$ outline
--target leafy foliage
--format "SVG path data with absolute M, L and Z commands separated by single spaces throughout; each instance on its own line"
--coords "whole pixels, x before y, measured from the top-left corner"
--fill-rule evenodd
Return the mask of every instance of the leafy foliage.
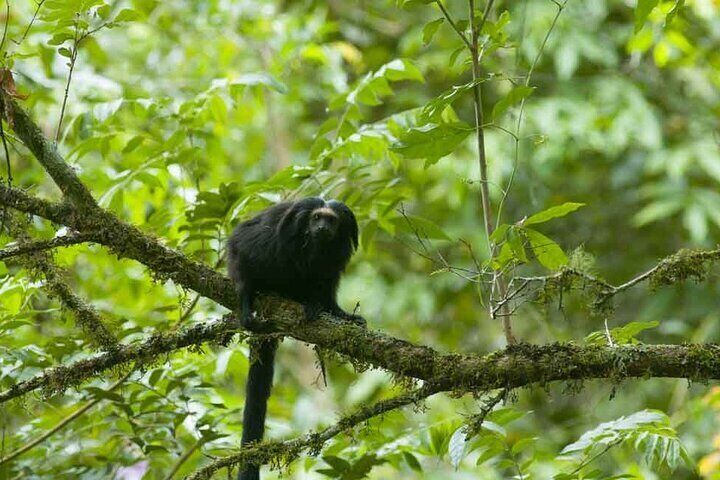
M 612 308 L 596 307 L 606 281 L 619 286 L 681 247 L 712 247 L 720 230 L 720 157 L 715 139 L 718 110 L 718 5 L 712 2 L 599 0 L 496 2 L 484 20 L 484 1 L 470 15 L 467 2 L 418 0 L 350 2 L 47 0 L 40 2 L 8 2 L 7 31 L 1 44 L 2 88 L 23 103 L 102 205 L 196 260 L 223 269 L 225 239 L 233 225 L 281 199 L 312 195 L 340 198 L 354 208 L 361 227 L 361 251 L 350 266 L 339 294 L 344 307 L 358 303 L 374 328 L 449 352 L 488 352 L 504 344 L 502 326 L 485 312 L 499 294 L 488 279 L 507 276 L 516 336 L 529 344 L 574 340 L 596 345 L 618 344 L 718 342 L 717 281 L 679 285 L 649 293 L 641 285 L 613 298 Z M 317 456 L 293 463 L 283 475 L 340 478 L 595 478 L 716 478 L 720 454 L 711 440 L 719 424 L 718 392 L 703 386 L 660 380 L 617 383 L 611 379 L 513 391 L 477 425 L 480 405 L 472 395 L 433 397 L 425 411 L 407 409 L 386 414 L 328 442 Z M 31 396 L 3 406 L 3 457 L 33 443 L 84 407 L 88 410 L 24 453 L 0 465 L 1 478 L 162 478 L 186 475 L 215 458 L 237 453 L 248 350 L 240 343 L 172 355 L 129 372 L 115 372 L 54 397 Z M 96 245 L 86 244 L 53 250 L 62 279 L 96 310 L 120 342 L 129 343 L 221 315 L 223 309 Z M 3 390 L 48 368 L 86 357 L 94 350 L 69 309 L 48 293 L 44 276 L 15 257 L 0 261 L 0 386 Z M 287 341 L 281 349 L 268 429 L 271 438 L 288 438 L 332 424 L 337 414 L 391 395 L 392 379 L 376 371 L 357 374 L 342 362 L 328 362 L 329 387 L 318 390 L 313 353 Z M 59 199 L 58 191 L 5 122 L 13 184 L 47 199 Z M 489 179 L 480 181 L 474 106 L 479 89 Z M 33 218 L 27 231 L 35 239 L 52 239 L 58 226 Z M 483 184 L 489 189 L 493 231 L 488 238 L 478 197 Z M 482 53 L 477 79 L 465 40 L 470 40 L 476 26 Z M 18 239 L 2 233 L 0 248 L 13 248 Z

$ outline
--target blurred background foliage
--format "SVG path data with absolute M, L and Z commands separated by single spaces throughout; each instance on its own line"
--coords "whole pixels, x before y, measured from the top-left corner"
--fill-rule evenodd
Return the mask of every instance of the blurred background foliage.
M 435 3 L 427 1 L 84 0 L 9 1 L 0 14 L 7 30 L 0 50 L 27 107 L 103 205 L 195 259 L 223 268 L 224 239 L 234 224 L 279 199 L 315 194 L 342 199 L 354 209 L 361 227 L 361 248 L 341 286 L 340 303 L 349 309 L 357 302 L 372 328 L 446 351 L 489 352 L 505 345 L 500 325 L 487 316 L 487 285 L 469 272 L 489 257 L 480 208 L 477 155 L 472 128 L 473 109 L 468 55 Z M 720 4 L 713 0 L 661 1 L 569 0 L 554 24 L 559 3 L 549 0 L 497 1 L 483 32 L 489 40 L 481 68 L 493 213 L 515 171 L 499 223 L 508 225 L 553 206 L 575 201 L 586 205 L 576 212 L 536 227 L 563 248 L 571 265 L 619 285 L 682 247 L 713 247 L 720 232 L 720 157 L 718 127 L 720 108 Z M 440 395 L 427 401 L 428 410 L 396 410 L 350 436 L 338 436 L 317 456 L 294 463 L 284 475 L 290 478 L 573 478 L 720 478 L 720 390 L 682 381 L 655 379 L 556 385 L 515 391 L 475 437 L 466 441 L 460 427 L 482 407 L 478 398 Z M 96 402 L 87 413 L 25 454 L 0 466 L 0 478 L 166 478 L 177 468 L 176 478 L 239 447 L 247 346 L 235 345 L 174 354 L 108 390 L 121 372 L 52 398 L 33 396 L 1 407 L 3 456 L 32 441 L 88 402 Z M 617 297 L 613 312 L 593 313 L 582 290 L 540 300 L 531 290 L 517 306 L 513 325 L 524 342 L 583 341 L 607 322 L 612 329 L 630 325 L 627 341 L 666 343 L 718 341 L 718 284 L 713 274 L 705 282 L 657 289 L 637 288 Z M 171 284 L 157 283 L 138 263 L 117 258 L 94 244 L 58 250 L 55 257 L 72 286 L 98 309 L 124 343 L 219 316 L 219 307 Z M 87 356 L 93 351 L 68 312 L 42 291 L 42 279 L 10 261 L 0 265 L 0 383 L 4 388 L 47 367 Z M 333 423 L 339 413 L 397 392 L 389 376 L 375 370 L 357 375 L 347 364 L 329 363 L 329 387 L 322 386 L 312 349 L 288 340 L 282 346 L 269 413 L 269 438 L 285 438 Z M 59 195 L 45 173 L 9 131 L 13 183 L 48 199 Z M 547 275 L 546 263 L 513 254 L 514 275 Z M 467 17 L 467 2 L 447 0 L 447 11 L 460 22 Z M 32 233 L 39 239 L 53 236 L 54 226 L 35 220 Z M 531 67 L 530 89 L 518 91 Z

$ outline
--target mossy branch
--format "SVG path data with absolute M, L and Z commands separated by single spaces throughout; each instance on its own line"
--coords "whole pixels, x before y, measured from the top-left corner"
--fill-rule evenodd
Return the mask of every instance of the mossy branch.
M 49 240 L 21 242 L 11 245 L 6 248 L 0 250 L 0 261 L 17 256 L 54 249 L 56 248 L 76 245 L 87 242 L 92 241 L 91 235 L 85 234 L 72 234 L 58 237 Z
M 428 384 L 415 390 L 359 409 L 353 413 L 343 417 L 335 424 L 322 430 L 303 435 L 295 439 L 284 441 L 266 441 L 252 446 L 246 447 L 236 454 L 218 459 L 187 476 L 186 480 L 206 480 L 211 478 L 214 473 L 223 468 L 231 467 L 242 468 L 247 464 L 262 465 L 269 464 L 275 467 L 281 467 L 289 464 L 305 451 L 309 451 L 314 455 L 318 453 L 326 442 L 337 435 L 354 427 L 372 418 L 413 403 L 413 405 L 442 390 L 438 385 Z
M 109 370 L 136 361 L 139 368 L 160 356 L 187 347 L 196 347 L 204 343 L 228 344 L 236 329 L 236 324 L 231 315 L 226 315 L 222 319 L 192 326 L 174 334 L 155 334 L 143 342 L 127 345 L 121 345 L 116 349 L 65 365 L 50 368 L 27 380 L 15 384 L 0 394 L 0 404 L 39 389 L 46 396 L 62 392 L 89 379 L 97 377 Z
M 8 231 L 20 243 L 15 247 L 16 251 L 25 252 L 16 258 L 20 263 L 31 271 L 42 275 L 45 279 L 44 287 L 50 295 L 56 298 L 73 313 L 76 322 L 91 341 L 103 350 L 112 350 L 118 346 L 118 340 L 105 323 L 95 308 L 75 293 L 65 279 L 65 271 L 56 264 L 51 255 L 46 249 L 39 249 L 35 248 L 39 242 L 31 242 L 30 237 L 26 230 L 27 222 L 11 215 L 11 220 L 7 223 Z M 53 240 L 43 243 L 46 245 L 53 244 Z
M 536 383 L 543 384 L 556 381 L 608 378 L 612 379 L 661 377 L 684 378 L 703 381 L 720 378 L 720 346 L 714 344 L 660 345 L 585 346 L 568 343 L 541 345 L 518 344 L 485 356 L 472 354 L 442 354 L 429 347 L 417 345 L 325 315 L 310 323 L 297 321 L 302 308 L 299 304 L 272 297 L 260 300 L 259 309 L 275 334 L 289 335 L 343 355 L 358 367 L 376 367 L 437 385 L 444 390 L 488 390 L 500 388 L 515 388 Z M 39 389 L 46 395 L 60 392 L 119 365 L 134 361 L 146 363 L 175 350 L 208 342 L 225 345 L 240 328 L 229 313 L 220 320 L 196 325 L 173 334 L 157 334 L 140 343 L 120 346 L 113 351 L 97 355 L 68 365 L 51 368 L 30 379 L 16 384 L 0 394 L 0 403 Z M 266 315 L 272 310 L 272 318 Z
M 4 92 L 0 91 L 5 107 L 4 114 L 8 122 L 19 137 L 52 178 L 55 183 L 69 200 L 82 209 L 97 208 L 97 204 L 88 189 L 80 180 L 70 165 L 68 165 L 59 153 L 55 145 L 43 135 L 42 131 L 25 110 L 19 106 L 11 96 Z

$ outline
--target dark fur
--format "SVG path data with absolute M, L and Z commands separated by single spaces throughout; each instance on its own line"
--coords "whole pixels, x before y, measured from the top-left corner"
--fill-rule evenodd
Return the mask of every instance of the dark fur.
M 363 317 L 345 312 L 337 305 L 336 294 L 341 274 L 358 244 L 358 227 L 353 212 L 340 201 L 325 201 L 314 196 L 294 202 L 284 202 L 266 209 L 253 218 L 238 225 L 233 232 L 228 244 L 228 271 L 236 286 L 241 299 L 241 322 L 246 329 L 257 330 L 259 325 L 253 320 L 252 307 L 253 297 L 260 292 L 275 293 L 302 303 L 305 307 L 306 316 L 310 321 L 322 310 L 358 323 L 364 323 Z M 260 441 L 263 437 L 266 408 L 272 385 L 274 355 L 277 345 L 277 341 L 263 341 L 253 348 L 254 357 L 248 375 L 243 423 L 242 444 Z M 238 480 L 259 480 L 259 469 L 255 466 L 249 466 L 239 474 Z

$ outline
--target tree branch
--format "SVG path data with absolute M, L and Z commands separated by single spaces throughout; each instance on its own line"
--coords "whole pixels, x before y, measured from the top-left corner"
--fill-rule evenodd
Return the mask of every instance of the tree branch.
M 32 250 L 19 258 L 20 263 L 27 268 L 43 275 L 45 279 L 45 287 L 51 296 L 56 297 L 62 304 L 73 312 L 76 322 L 93 342 L 106 351 L 117 347 L 118 342 L 115 336 L 105 324 L 99 314 L 92 305 L 85 302 L 81 297 L 74 293 L 64 278 L 64 271 L 56 265 L 51 255 L 45 250 Z M 30 237 L 26 231 L 27 221 L 23 218 L 16 219 L 11 216 L 8 226 L 9 233 L 21 242 L 18 248 L 22 250 L 26 244 L 31 244 Z
M 160 333 L 153 335 L 145 341 L 129 345 L 121 345 L 116 349 L 65 365 L 50 368 L 27 380 L 15 384 L 0 394 L 0 404 L 39 389 L 46 396 L 62 392 L 68 388 L 79 385 L 88 379 L 96 377 L 108 370 L 137 360 L 139 367 L 144 362 L 155 359 L 159 356 L 182 348 L 198 346 L 206 342 L 227 344 L 236 330 L 236 323 L 229 314 L 220 320 L 196 325 L 175 334 L 164 334 Z
M 86 234 L 71 234 L 57 237 L 50 240 L 35 241 L 29 242 L 15 243 L 0 251 L 0 260 L 4 260 L 9 258 L 52 249 L 62 247 L 70 246 L 92 241 L 92 235 Z
M 429 384 L 412 391 L 359 409 L 355 412 L 342 418 L 334 425 L 317 432 L 309 433 L 292 440 L 263 442 L 256 445 L 244 448 L 239 453 L 216 460 L 185 478 L 189 480 L 209 480 L 215 472 L 226 467 L 237 467 L 241 468 L 249 464 L 261 465 L 268 464 L 277 465 L 288 464 L 299 456 L 303 451 L 308 450 L 314 455 L 318 453 L 326 442 L 337 435 L 358 425 L 372 418 L 412 403 L 417 403 L 442 390 L 438 386 Z
M 297 339 L 343 355 L 356 365 L 371 366 L 439 385 L 445 390 L 488 390 L 500 388 L 515 388 L 531 384 L 557 381 L 608 378 L 665 377 L 710 380 L 720 378 L 720 346 L 713 344 L 674 345 L 580 346 L 572 343 L 541 345 L 518 344 L 485 356 L 473 354 L 442 354 L 427 346 L 421 346 L 352 324 L 324 314 L 312 322 L 297 322 L 303 311 L 302 305 L 275 297 L 262 297 L 257 305 L 260 317 L 272 327 L 267 330 L 276 335 L 290 335 Z M 39 389 L 47 395 L 65 390 L 116 366 L 133 361 L 145 362 L 178 349 L 210 342 L 224 345 L 241 329 L 229 313 L 220 320 L 196 325 L 173 334 L 156 334 L 141 343 L 120 346 L 116 350 L 100 354 L 68 365 L 51 368 L 30 379 L 16 384 L 0 394 L 0 403 Z
M 5 205 L 18 211 L 34 215 L 51 221 L 58 224 L 67 224 L 72 223 L 72 217 L 76 214 L 76 210 L 68 203 L 59 203 L 51 202 L 29 195 L 25 190 L 6 186 L 0 184 L 0 204 Z
M 65 196 L 82 209 L 89 207 L 98 208 L 96 203 L 90 192 L 60 155 L 54 145 L 46 139 L 41 130 L 25 110 L 21 108 L 11 96 L 1 93 L 6 106 L 5 113 L 8 122 L 19 137 L 42 165 Z

